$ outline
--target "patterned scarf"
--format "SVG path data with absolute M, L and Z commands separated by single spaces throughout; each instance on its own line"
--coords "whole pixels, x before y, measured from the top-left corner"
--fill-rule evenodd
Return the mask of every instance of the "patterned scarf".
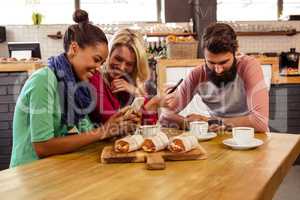
M 92 89 L 88 83 L 84 81 L 80 82 L 77 78 L 72 69 L 72 66 L 68 60 L 65 54 L 61 54 L 54 57 L 50 57 L 48 60 L 48 66 L 54 73 L 58 81 L 58 86 L 60 99 L 60 103 L 62 115 L 62 122 L 69 127 L 71 127 L 78 124 L 86 115 L 90 113 L 94 106 L 90 104 L 96 101 L 92 101 L 93 98 L 91 89 Z

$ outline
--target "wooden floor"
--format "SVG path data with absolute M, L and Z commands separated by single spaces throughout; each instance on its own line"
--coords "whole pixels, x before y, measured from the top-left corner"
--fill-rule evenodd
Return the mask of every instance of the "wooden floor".
M 300 165 L 295 165 L 297 166 L 293 166 L 275 194 L 273 200 L 299 200 L 300 190 Z

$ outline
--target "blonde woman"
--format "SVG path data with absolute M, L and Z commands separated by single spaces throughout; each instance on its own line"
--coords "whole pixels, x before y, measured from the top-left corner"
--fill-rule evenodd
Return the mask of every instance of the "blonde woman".
M 105 123 L 109 118 L 121 108 L 131 104 L 134 98 L 138 96 L 146 96 L 143 85 L 149 76 L 149 69 L 147 56 L 142 38 L 137 32 L 129 29 L 122 29 L 115 34 L 110 42 L 109 47 L 110 51 L 109 52 L 108 60 L 99 73 L 95 74 L 90 80 L 96 89 L 97 93 L 97 101 L 96 108 L 91 115 L 92 120 L 95 122 Z M 156 112 L 149 114 L 149 112 L 143 112 L 143 124 L 152 124 L 157 122 L 157 116 Z M 156 110 L 156 106 L 152 106 L 158 102 L 155 98 L 148 103 L 143 108 L 149 111 L 151 109 Z M 145 97 L 145 104 L 148 100 Z

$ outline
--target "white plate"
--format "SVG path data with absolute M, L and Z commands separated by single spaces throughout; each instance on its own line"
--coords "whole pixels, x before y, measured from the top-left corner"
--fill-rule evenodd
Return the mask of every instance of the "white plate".
M 246 145 L 239 145 L 235 142 L 233 138 L 228 139 L 224 140 L 223 139 L 223 144 L 232 148 L 233 149 L 242 150 L 255 148 L 262 145 L 264 142 L 262 140 L 255 138 L 248 144 Z
M 212 139 L 216 137 L 218 135 L 214 132 L 208 132 L 207 134 L 203 135 L 198 135 L 196 136 L 198 140 L 199 141 L 203 141 Z

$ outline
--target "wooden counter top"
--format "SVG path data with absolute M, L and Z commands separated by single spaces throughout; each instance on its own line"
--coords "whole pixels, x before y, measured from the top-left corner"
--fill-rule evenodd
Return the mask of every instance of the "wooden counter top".
M 300 76 L 280 76 L 279 71 L 279 59 L 278 57 L 274 57 L 270 58 L 265 57 L 263 58 L 259 58 L 260 62 L 263 64 L 272 64 L 272 83 L 273 85 L 288 84 L 300 84 Z
M 144 163 L 114 164 L 99 164 L 99 152 L 105 143 L 94 144 L 80 151 L 65 155 L 51 157 L 16 168 L 0 171 L 0 195 L 2 199 L 102 199 L 141 199 L 145 200 L 168 199 L 198 199 L 209 200 L 213 199 L 232 200 L 271 200 L 276 190 L 300 152 L 300 135 L 282 134 L 272 134 L 272 139 L 267 143 L 259 148 L 248 151 L 235 151 L 225 147 L 221 142 L 230 135 L 220 136 L 213 140 L 200 143 L 208 152 L 209 156 L 207 160 L 173 162 L 166 162 L 166 170 L 156 171 L 146 171 Z M 256 137 L 265 138 L 263 134 L 257 134 Z
M 3 72 L 7 73 L 8 72 L 22 72 L 27 71 L 29 73 L 38 69 L 44 66 L 41 62 L 21 62 L 15 61 L 17 62 L 0 62 L 0 73 Z

